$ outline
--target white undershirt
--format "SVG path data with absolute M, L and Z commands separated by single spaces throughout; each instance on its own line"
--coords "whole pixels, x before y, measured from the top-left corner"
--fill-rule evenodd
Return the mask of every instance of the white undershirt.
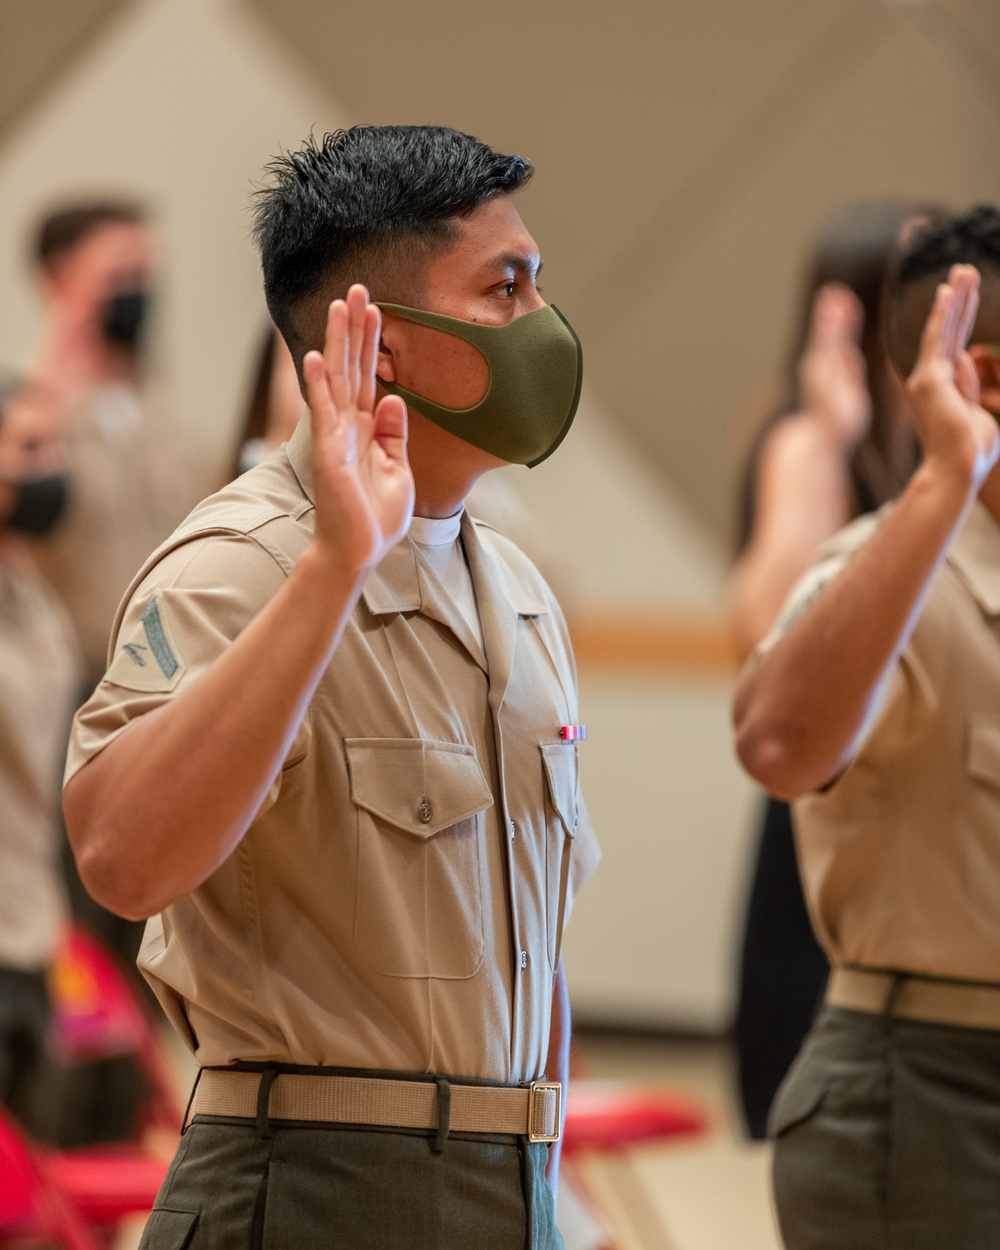
M 462 544 L 459 539 L 463 508 L 453 516 L 441 519 L 416 516 L 412 518 L 409 534 L 459 610 L 481 647 L 483 643 L 482 629 L 471 575 Z

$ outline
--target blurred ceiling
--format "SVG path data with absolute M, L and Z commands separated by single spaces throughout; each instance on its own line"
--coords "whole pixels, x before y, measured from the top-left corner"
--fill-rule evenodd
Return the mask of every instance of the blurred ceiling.
M 114 15 L 128 6 L 129 0 L 0 0 L 0 142 L 7 138 L 18 122 L 86 49 Z

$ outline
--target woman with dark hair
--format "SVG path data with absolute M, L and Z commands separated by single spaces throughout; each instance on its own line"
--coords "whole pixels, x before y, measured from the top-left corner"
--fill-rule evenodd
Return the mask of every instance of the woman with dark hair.
M 269 323 L 259 346 L 247 404 L 239 427 L 234 456 L 229 468 L 229 481 L 255 466 L 267 454 L 289 439 L 305 409 L 293 360 L 286 344 L 273 325 Z
M 810 266 L 799 324 L 784 381 L 784 399 L 761 424 L 748 458 L 740 498 L 737 562 L 732 586 L 731 625 L 738 656 L 745 659 L 764 638 L 793 585 L 811 564 L 820 545 L 853 518 L 882 506 L 905 486 L 920 456 L 901 384 L 889 362 L 883 338 L 883 294 L 892 256 L 907 225 L 928 216 L 928 210 L 913 204 L 884 203 L 849 207 L 837 216 L 816 249 Z M 812 932 L 798 874 L 790 812 L 785 802 L 767 799 L 748 902 L 734 1035 L 740 1093 L 750 1136 L 764 1138 L 770 1105 L 808 1030 L 827 978 L 828 963 Z

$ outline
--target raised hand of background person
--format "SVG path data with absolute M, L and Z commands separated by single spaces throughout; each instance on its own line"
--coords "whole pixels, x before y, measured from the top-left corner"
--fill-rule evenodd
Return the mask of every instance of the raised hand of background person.
M 819 289 L 814 302 L 808 343 L 799 363 L 799 383 L 802 409 L 818 419 L 836 444 L 846 453 L 852 452 L 868 430 L 872 411 L 871 399 L 866 382 L 865 360 L 859 345 L 864 317 L 862 304 L 850 289 L 839 283 L 830 283 Z
M 316 545 L 349 578 L 374 567 L 408 529 L 413 510 L 414 484 L 406 455 L 407 411 L 400 398 L 388 395 L 376 404 L 375 369 L 380 338 L 381 315 L 364 286 L 353 285 L 346 298 L 330 304 L 323 354 L 315 350 L 306 354 L 303 365 L 311 420 L 314 494 L 316 503 Z
M 1000 428 L 995 420 L 979 403 L 980 393 L 978 373 L 966 348 L 979 308 L 980 274 L 970 265 L 955 265 L 951 269 L 947 283 L 940 284 L 922 336 L 920 353 L 907 385 L 926 462 L 967 476 L 972 490 L 977 492 L 1000 455 Z

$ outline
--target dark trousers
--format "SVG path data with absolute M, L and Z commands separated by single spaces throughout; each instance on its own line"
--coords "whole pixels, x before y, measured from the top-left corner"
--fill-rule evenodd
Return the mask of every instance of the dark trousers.
M 46 1062 L 50 1006 L 44 973 L 0 967 L 0 1102 L 32 1137 L 46 1137 L 41 1110 L 41 1098 Z
M 775 1095 L 796 1056 L 815 1017 L 829 973 L 829 964 L 811 928 L 798 870 L 790 811 L 786 803 L 768 798 L 764 811 L 749 895 L 741 957 L 738 1005 L 734 1033 L 739 1088 L 748 1134 L 757 1140 L 766 1137 L 768 1113 Z
M 516 1137 L 451 1134 L 436 1153 L 434 1133 L 354 1128 L 328 1124 L 272 1122 L 265 1136 L 250 1122 L 199 1116 L 186 1131 L 148 1223 L 140 1250 L 371 1250 L 562 1250 L 563 1242 L 555 1227 L 552 1195 L 544 1176 L 548 1147 Z
M 775 1136 L 774 1191 L 781 1230 L 787 1250 L 987 1250 L 1000 1245 L 1000 1032 L 927 1024 L 825 1007 L 775 1102 L 771 1125 Z

